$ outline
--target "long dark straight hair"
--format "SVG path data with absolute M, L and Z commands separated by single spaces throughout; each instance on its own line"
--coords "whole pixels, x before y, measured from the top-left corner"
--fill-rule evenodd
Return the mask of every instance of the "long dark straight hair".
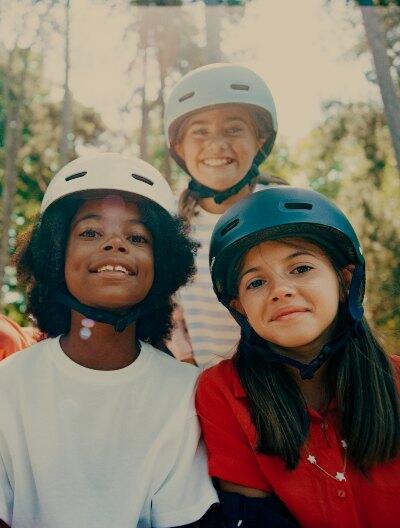
M 385 462 L 398 456 L 400 451 L 400 405 L 394 370 L 385 352 L 373 334 L 367 322 L 362 320 L 363 331 L 361 336 L 352 338 L 346 348 L 334 355 L 327 364 L 326 376 L 329 397 L 336 399 L 341 419 L 341 433 L 347 442 L 349 457 L 358 469 L 365 472 L 375 464 Z M 305 400 L 295 379 L 286 366 L 270 362 L 260 351 L 248 349 L 248 345 L 241 338 L 234 361 L 249 402 L 251 415 L 258 434 L 258 451 L 270 455 L 277 455 L 283 458 L 288 468 L 293 469 L 298 465 L 301 448 L 307 438 L 309 431 L 309 423 Z
M 400 370 L 396 373 L 386 353 L 364 318 L 360 323 L 361 329 L 353 334 L 346 346 L 334 354 L 326 364 L 325 377 L 326 397 L 336 400 L 340 414 L 341 436 L 347 440 L 349 458 L 364 474 L 375 464 L 389 461 L 400 454 L 400 398 L 396 380 L 400 375 Z M 259 452 L 282 457 L 288 468 L 294 469 L 299 461 L 301 448 L 309 435 L 309 421 L 306 402 L 292 370 L 285 365 L 271 362 L 263 352 L 245 341 L 242 336 L 234 360 L 240 378 L 248 398 L 251 415 L 257 432 Z M 347 294 L 347 284 L 342 270 L 344 266 L 339 255 L 332 256 L 321 248 L 329 259 L 336 273 L 341 294 L 335 332 L 342 332 L 348 324 L 348 316 L 344 301 Z M 238 274 L 242 265 L 240 261 L 235 269 Z M 285 239 L 287 244 L 291 244 L 290 239 Z

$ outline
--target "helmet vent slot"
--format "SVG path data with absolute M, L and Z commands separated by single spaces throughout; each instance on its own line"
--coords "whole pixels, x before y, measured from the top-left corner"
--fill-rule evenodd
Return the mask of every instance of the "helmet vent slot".
M 190 92 L 180 97 L 178 101 L 180 102 L 184 102 L 185 100 L 189 99 L 195 95 L 195 92 L 193 91 L 191 92 Z
M 291 210 L 311 210 L 313 207 L 314 206 L 310 203 L 300 202 L 286 202 L 284 205 L 285 208 Z
M 83 171 L 69 176 L 65 178 L 65 181 L 68 181 L 83 177 L 84 176 L 87 174 L 87 171 Z
M 242 84 L 231 84 L 230 87 L 234 90 L 248 91 L 250 90 L 250 86 Z
M 233 220 L 228 224 L 221 230 L 221 236 L 227 235 L 226 234 L 237 226 L 240 220 L 238 219 L 240 218 L 237 218 Z
M 139 175 L 133 173 L 132 176 L 135 179 L 143 182 L 151 186 L 154 185 L 154 182 L 147 178 L 143 176 Z

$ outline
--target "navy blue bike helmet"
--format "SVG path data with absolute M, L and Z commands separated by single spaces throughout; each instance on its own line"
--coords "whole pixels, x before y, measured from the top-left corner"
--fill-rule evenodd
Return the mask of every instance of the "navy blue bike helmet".
M 242 336 L 249 339 L 255 335 L 244 317 L 230 306 L 230 301 L 236 296 L 238 268 L 245 253 L 252 247 L 264 241 L 290 237 L 305 238 L 315 243 L 325 250 L 338 267 L 354 264 L 354 270 L 347 299 L 348 330 L 335 338 L 324 346 L 319 355 L 307 365 L 271 351 L 265 341 L 263 347 L 272 361 L 289 364 L 298 368 L 303 378 L 312 378 L 315 372 L 328 358 L 334 351 L 344 346 L 351 332 L 358 328 L 363 315 L 363 301 L 365 285 L 365 262 L 357 235 L 349 221 L 342 211 L 322 194 L 310 190 L 286 186 L 271 188 L 255 193 L 234 205 L 222 216 L 215 226 L 210 245 L 209 261 L 214 290 L 220 302 L 226 306 L 242 327 Z

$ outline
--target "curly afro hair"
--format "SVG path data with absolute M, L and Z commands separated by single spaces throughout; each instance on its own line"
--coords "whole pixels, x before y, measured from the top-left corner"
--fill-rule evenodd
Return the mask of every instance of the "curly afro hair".
M 27 288 L 27 312 L 36 319 L 38 327 L 50 337 L 66 333 L 70 330 L 71 310 L 56 299 L 56 292 L 66 288 L 64 276 L 65 255 L 72 219 L 85 200 L 79 194 L 58 201 L 48 208 L 38 222 L 20 237 L 17 251 L 14 258 L 20 283 Z M 142 221 L 152 234 L 154 258 L 154 282 L 146 298 L 150 305 L 154 302 L 154 309 L 137 320 L 136 337 L 158 347 L 170 334 L 172 324 L 171 317 L 174 306 L 172 295 L 193 277 L 195 270 L 194 257 L 197 244 L 188 237 L 187 230 L 179 218 L 173 217 L 157 204 L 139 196 L 134 198 L 129 194 L 127 198 L 138 205 Z

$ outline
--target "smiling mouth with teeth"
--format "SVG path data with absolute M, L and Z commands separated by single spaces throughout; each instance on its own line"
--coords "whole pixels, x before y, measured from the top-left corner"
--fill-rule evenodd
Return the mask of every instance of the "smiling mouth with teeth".
M 203 164 L 213 167 L 218 167 L 227 165 L 232 164 L 234 160 L 231 158 L 208 158 L 203 160 Z
M 133 275 L 133 273 L 130 273 L 124 266 L 120 265 L 114 265 L 116 266 L 110 265 L 105 265 L 97 269 L 97 273 L 106 272 L 112 272 L 121 273 L 127 275 Z

